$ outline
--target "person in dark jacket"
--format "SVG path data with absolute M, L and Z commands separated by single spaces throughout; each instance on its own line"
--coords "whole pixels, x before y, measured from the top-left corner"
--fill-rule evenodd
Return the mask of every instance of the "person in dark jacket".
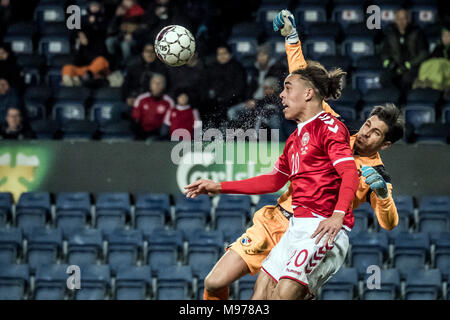
M 209 92 L 209 99 L 212 101 L 208 104 L 208 108 L 204 108 L 200 113 L 207 123 L 210 122 L 209 126 L 220 127 L 226 117 L 228 108 L 233 105 L 244 100 L 246 97 L 247 86 L 246 81 L 247 77 L 246 72 L 242 65 L 236 60 L 232 56 L 231 48 L 227 45 L 220 45 L 216 51 L 216 61 L 209 69 L 208 78 Z
M 6 117 L 4 123 L 1 124 L 0 131 L 0 138 L 4 139 L 19 140 L 27 139 L 31 139 L 35 138 L 35 134 L 27 122 L 23 119 L 21 111 L 18 107 L 12 106 L 7 109 Z
M 122 88 L 123 97 L 127 102 L 129 106 L 133 106 L 135 95 L 134 93 L 138 92 L 140 93 L 146 91 L 149 82 L 151 78 L 155 73 L 164 75 L 167 80 L 168 76 L 168 67 L 159 60 L 156 56 L 153 43 L 146 43 L 143 48 L 141 55 L 137 57 L 133 62 L 132 60 L 126 70 L 126 74 Z
M 428 57 L 428 43 L 426 37 L 419 27 L 413 26 L 410 22 L 411 19 L 410 12 L 404 9 L 400 9 L 395 12 L 395 24 L 386 32 L 382 47 L 381 56 L 383 63 L 383 72 L 381 78 L 382 85 L 386 87 L 396 85 L 402 90 L 406 90 L 410 89 L 413 82 L 417 75 L 419 66 Z
M 8 80 L 4 79 L 5 78 L 0 78 L 0 113 L 3 117 L 3 111 L 5 111 L 11 106 L 15 106 L 19 105 L 19 98 L 16 92 L 13 88 L 10 87 Z
M 12 87 L 20 92 L 23 88 L 24 83 L 20 67 L 17 62 L 16 58 L 14 54 L 10 49 L 9 44 L 0 44 L 0 78 L 6 79 L 11 87 Z

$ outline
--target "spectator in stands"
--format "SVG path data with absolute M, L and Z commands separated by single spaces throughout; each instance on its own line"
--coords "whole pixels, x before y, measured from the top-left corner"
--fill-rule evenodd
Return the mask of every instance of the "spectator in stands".
M 255 99 L 261 99 L 263 96 L 263 84 L 266 77 L 274 77 L 278 78 L 280 84 L 287 75 L 287 69 L 283 64 L 277 63 L 276 59 L 272 57 L 272 52 L 270 44 L 266 43 L 258 47 L 256 59 L 255 63 L 253 67 L 249 69 L 249 92 L 248 97 Z
M 164 94 L 166 83 L 166 79 L 164 75 L 160 74 L 154 74 L 149 82 L 149 91 L 138 96 L 135 102 L 132 113 L 132 117 L 136 123 L 136 135 L 138 139 L 145 139 L 151 137 L 158 137 L 160 134 L 161 127 L 163 123 L 164 117 L 168 110 L 174 107 L 174 102 L 168 95 Z
M 21 71 L 21 69 L 18 64 L 15 56 L 13 52 L 11 52 L 9 44 L 0 44 L 0 78 L 6 79 L 10 86 L 21 92 L 23 88 L 24 83 Z
M 103 41 L 95 41 L 97 35 L 86 34 L 89 30 L 77 32 L 76 48 L 74 53 L 73 64 L 65 65 L 62 67 L 63 85 L 68 86 L 79 86 L 82 84 L 100 86 L 107 83 L 106 77 L 109 73 L 109 63 L 106 58 L 106 49 Z
M 415 88 L 427 88 L 427 87 L 442 91 L 445 91 L 445 95 L 449 97 L 450 91 L 450 27 L 446 27 L 442 28 L 441 39 L 429 57 L 429 59 L 423 62 L 420 67 L 418 77 L 414 85 Z
M 13 16 L 12 11 L 10 0 L 0 0 L 0 39 L 4 39 L 3 38 L 9 25 L 12 21 Z
M 402 90 L 406 90 L 410 89 L 413 82 L 417 75 L 419 66 L 426 58 L 428 54 L 428 45 L 427 40 L 420 28 L 414 26 L 410 23 L 411 19 L 410 11 L 403 9 L 395 11 L 395 23 L 386 33 L 382 45 L 382 50 L 381 55 L 384 69 L 381 78 L 382 85 L 387 87 L 396 85 Z
M 5 78 L 0 78 L 0 111 L 5 110 L 10 107 L 19 105 L 19 99 L 17 94 L 15 90 L 14 89 L 10 87 L 8 80 L 4 79 Z
M 108 52 L 111 56 L 115 56 L 117 54 L 119 45 L 123 60 L 127 60 L 131 56 L 132 48 L 136 43 L 134 33 L 143 27 L 143 21 L 145 16 L 145 12 L 141 5 L 137 3 L 137 0 L 123 0 L 116 10 L 115 15 L 109 24 L 108 31 L 108 35 L 106 42 Z
M 171 136 L 175 130 L 184 129 L 185 133 L 189 133 L 191 140 L 194 136 L 194 130 L 196 126 L 200 126 L 200 123 L 195 123 L 195 121 L 200 121 L 200 116 L 198 110 L 191 107 L 190 103 L 189 90 L 185 88 L 179 88 L 175 93 L 176 101 L 176 105 L 174 108 L 170 108 L 166 113 L 163 125 L 161 129 L 161 138 L 170 138 L 169 135 Z
M 160 61 L 156 56 L 153 43 L 148 43 L 144 45 L 141 55 L 131 62 L 126 71 L 126 75 L 122 89 L 123 97 L 127 102 L 129 106 L 133 106 L 133 92 L 142 92 L 146 90 L 150 79 L 154 73 L 163 74 L 167 80 L 168 74 L 168 67 Z
M 201 109 L 206 104 L 207 93 L 204 88 L 208 81 L 207 77 L 208 77 L 207 71 L 205 65 L 202 60 L 198 58 L 198 54 L 196 52 L 192 59 L 187 64 L 180 67 L 173 68 L 169 68 L 170 82 L 170 92 L 174 93 L 178 90 L 184 88 L 189 90 L 189 102 L 192 104 L 197 106 Z
M 218 47 L 216 51 L 216 61 L 209 69 L 208 78 L 209 92 L 209 98 L 211 101 L 208 108 L 201 110 L 202 118 L 204 114 L 208 126 L 218 127 L 223 125 L 223 119 L 226 119 L 227 111 L 230 106 L 242 101 L 246 98 L 246 80 L 247 78 L 245 70 L 239 62 L 233 58 L 231 48 L 226 44 Z
M 17 106 L 12 106 L 7 109 L 5 120 L 1 125 L 0 130 L 0 137 L 3 139 L 20 140 L 27 139 L 31 139 L 35 138 L 35 134 L 27 122 L 23 119 L 21 110 Z
M 106 37 L 106 31 L 107 27 L 104 13 L 104 9 L 101 3 L 97 1 L 93 1 L 88 4 L 87 10 L 87 14 L 83 18 L 82 22 L 83 30 L 88 34 L 91 41 L 96 41 L 103 42 Z

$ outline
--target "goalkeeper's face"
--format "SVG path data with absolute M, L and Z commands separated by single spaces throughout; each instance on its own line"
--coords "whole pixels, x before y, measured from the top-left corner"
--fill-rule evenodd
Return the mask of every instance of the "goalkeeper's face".
M 391 142 L 384 139 L 388 131 L 388 127 L 386 123 L 378 118 L 378 116 L 374 115 L 366 120 L 358 132 L 357 135 L 354 146 L 355 150 L 359 155 L 364 156 L 370 156 L 381 150 L 385 149 L 391 145 Z

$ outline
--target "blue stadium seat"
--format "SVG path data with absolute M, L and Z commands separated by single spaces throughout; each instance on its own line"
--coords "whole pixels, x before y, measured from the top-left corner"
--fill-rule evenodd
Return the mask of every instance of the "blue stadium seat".
M 422 270 L 420 269 L 413 269 L 408 272 L 406 276 L 405 299 L 408 300 L 436 300 L 441 296 L 442 277 L 441 272 L 437 269 Z
M 106 238 L 108 242 L 108 262 L 114 272 L 121 266 L 137 265 L 136 263 L 142 250 L 143 239 L 141 230 L 127 230 L 117 229 L 107 234 Z
M 441 232 L 437 233 L 437 237 L 435 243 L 435 251 L 434 253 L 435 257 L 434 262 L 435 260 L 435 267 L 440 270 L 445 278 L 449 278 L 450 274 L 450 232 Z
M 251 56 L 252 57 L 256 55 L 258 46 L 257 39 L 253 37 L 249 37 L 235 36 L 237 37 L 230 38 L 229 41 L 228 41 L 232 48 L 233 54 L 238 60 L 240 60 L 245 57 Z
M 448 103 L 443 106 L 442 107 L 442 122 L 446 124 L 450 124 L 450 103 Z
M 420 202 L 419 207 L 419 231 L 422 232 L 436 233 L 437 232 L 450 231 L 450 197 L 446 196 L 424 196 Z
M 117 272 L 116 281 L 116 300 L 144 300 L 151 286 L 151 276 L 152 278 L 151 270 L 149 266 L 132 266 L 130 267 L 124 267 L 120 268 Z
M 27 86 L 24 96 L 25 103 L 32 102 L 37 102 L 46 105 L 49 101 L 52 95 L 52 90 L 48 86 L 42 85 L 38 85 L 34 86 Z
M 117 228 L 124 228 L 126 220 L 130 213 L 130 201 L 128 193 L 120 193 L 106 192 L 99 194 L 96 203 L 96 227 L 106 232 L 112 231 Z
M 53 104 L 52 118 L 62 124 L 64 124 L 71 120 L 85 120 L 85 110 L 84 105 L 82 101 L 67 101 L 62 100 L 56 101 L 54 105 Z
M 56 223 L 57 227 L 65 231 L 69 231 L 71 229 L 77 229 L 85 227 L 86 222 L 88 217 L 90 217 L 91 207 L 90 196 L 88 192 L 62 192 L 57 195 L 56 201 Z
M 246 195 L 234 195 L 224 194 L 220 196 L 219 201 L 217 207 L 217 209 L 222 210 L 241 210 L 245 212 L 250 218 L 251 216 L 251 201 L 250 196 Z
M 43 26 L 44 24 L 54 22 L 61 22 L 65 21 L 65 17 L 64 6 L 60 3 L 53 2 L 51 3 L 42 3 L 37 6 L 34 13 L 34 21 L 38 22 L 39 26 Z
M 22 253 L 22 234 L 20 229 L 16 228 L 0 228 L 0 264 L 12 264 L 16 262 L 16 258 Z
M 350 58 L 346 56 L 338 55 L 330 55 L 328 56 L 326 55 L 319 58 L 319 62 L 328 70 L 338 67 L 345 71 L 349 71 L 349 69 L 352 63 Z M 337 101 L 333 101 L 333 107 L 335 103 L 339 103 L 339 100 L 335 100 Z
M 432 106 L 435 106 L 438 101 L 439 101 L 441 93 L 437 90 L 431 89 L 414 89 L 407 92 L 406 100 L 407 104 L 424 104 Z
M 321 297 L 322 300 L 352 300 L 355 294 L 355 290 L 358 284 L 358 278 L 356 269 L 352 268 L 347 268 L 341 267 L 338 272 L 334 275 L 326 282 L 322 288 Z
M 231 31 L 231 38 L 236 37 L 253 37 L 257 36 L 261 32 L 261 28 L 257 22 L 243 22 L 239 23 L 233 24 Z
M 414 5 L 411 7 L 412 19 L 415 23 L 419 25 L 420 27 L 425 28 L 429 25 L 434 23 L 437 22 L 437 10 L 435 5 L 427 4 L 429 5 L 420 4 L 422 5 Z
M 359 23 L 363 22 L 364 18 L 364 13 L 363 6 L 360 4 L 353 3 L 355 4 L 339 4 L 334 7 L 332 13 L 332 21 L 340 23 L 343 28 L 347 27 L 350 24 L 355 23 Z
M 308 28 L 309 24 L 320 22 L 326 22 L 327 18 L 326 13 L 326 9 L 318 3 L 317 5 L 311 4 L 303 4 L 297 8 L 294 12 L 296 19 L 296 23 L 303 28 Z
M 272 36 L 267 39 L 267 43 L 269 43 L 272 48 L 272 54 L 277 60 L 284 59 L 286 56 L 285 44 L 284 39 L 280 39 L 280 38 L 281 37 L 277 36 L 276 37 Z M 255 61 L 253 58 L 253 62 Z
M 156 271 L 167 266 L 176 264 L 178 257 L 178 255 L 181 250 L 183 243 L 183 235 L 181 231 L 174 230 L 170 230 L 158 229 L 160 230 L 155 230 L 150 234 L 146 238 L 148 242 L 147 257 L 148 261 L 147 262 L 150 266 L 152 270 Z
M 185 235 L 193 232 L 199 228 L 204 227 L 207 219 L 210 215 L 211 209 L 211 202 L 210 198 L 206 195 L 201 195 L 193 199 L 184 197 L 186 195 L 180 195 L 176 198 L 175 213 L 175 225 L 176 229 L 183 231 Z
M 35 86 L 40 84 L 42 79 L 42 71 L 44 70 L 46 63 L 45 57 L 35 54 L 29 54 L 26 53 L 22 54 L 17 54 L 17 61 L 18 65 L 22 68 L 22 70 L 24 77 L 24 81 L 27 86 Z
M 62 75 L 61 68 L 59 67 L 48 67 L 45 76 L 45 84 L 53 90 L 57 90 L 60 86 L 62 81 Z
M 69 32 L 69 30 L 67 27 L 66 23 L 61 21 L 62 22 L 52 22 L 46 23 L 41 26 L 40 25 L 39 32 L 40 36 L 56 35 L 63 36 L 67 36 Z
M 110 286 L 110 269 L 108 265 L 80 265 L 81 279 L 81 289 L 75 291 L 75 300 L 104 300 L 106 296 Z
M 6 264 L 0 263 L 0 300 L 22 300 L 28 288 L 29 284 L 29 269 L 28 265 Z
M 45 226 L 47 215 L 49 215 L 51 206 L 50 199 L 50 194 L 47 192 L 26 192 L 22 193 L 17 204 L 16 208 L 16 212 L 17 226 L 26 232 L 28 232 L 31 228 L 36 227 L 41 227 Z
M 215 214 L 215 219 L 216 229 L 222 232 L 226 238 L 230 237 L 234 233 L 243 229 L 245 229 L 246 221 L 246 212 L 242 210 L 236 210 L 216 209 Z
M 115 101 L 116 102 L 102 101 L 96 101 L 91 108 L 90 116 L 90 120 L 94 121 L 100 126 L 104 126 L 105 124 L 113 122 L 121 119 L 121 115 L 125 110 L 126 106 L 124 103 Z
M 354 214 L 355 224 L 353 228 L 352 229 L 352 233 L 357 233 L 362 231 L 365 232 L 369 229 L 369 224 L 372 219 L 372 217 L 374 213 L 373 209 L 369 203 L 365 202 L 360 204 L 359 208 L 354 209 Z
M 7 30 L 6 35 L 24 35 L 32 37 L 37 31 L 37 26 L 35 22 L 31 21 L 23 21 L 21 22 L 13 23 L 8 26 Z
M 35 283 L 35 300 L 63 300 L 66 294 L 67 282 L 69 275 L 67 272 L 68 264 L 55 264 L 51 265 L 40 266 L 36 272 Z
M 33 130 L 36 134 L 37 139 L 44 140 L 50 140 L 54 138 L 55 138 L 60 126 L 58 122 L 54 120 L 46 120 L 42 119 L 40 120 L 36 120 L 31 122 L 30 124 Z
M 71 120 L 66 122 L 62 128 L 63 134 L 63 139 L 74 140 L 78 140 L 89 141 L 95 138 L 95 134 L 97 130 L 97 125 L 95 122 L 88 120 Z
M 342 118 L 347 121 L 351 121 L 356 120 L 356 110 L 352 107 L 343 106 L 337 105 L 338 106 L 333 106 L 333 110 L 339 114 L 341 118 Z
M 96 103 L 117 102 L 122 100 L 122 92 L 121 88 L 107 87 L 103 87 L 105 88 L 100 88 L 94 91 L 93 96 L 93 102 Z
M 330 55 L 336 55 L 336 48 L 335 39 L 331 36 L 325 36 L 319 35 L 321 36 L 309 36 L 305 41 L 303 46 L 307 56 L 312 59 L 316 60 L 323 56 Z
M 43 103 L 35 102 L 26 102 L 25 104 L 26 116 L 29 121 L 44 119 L 46 118 L 46 107 Z
M 380 79 L 380 70 L 375 70 L 357 69 L 352 75 L 352 85 L 353 89 L 359 90 L 360 92 L 364 94 L 370 89 L 377 89 L 381 88 Z
M 0 192 L 0 228 L 4 227 L 9 219 L 9 218 L 11 214 L 11 208 L 13 201 L 12 194 L 8 192 Z
M 388 87 L 390 88 L 369 89 L 366 93 L 362 98 L 364 105 L 362 106 L 368 106 L 372 107 L 376 105 L 381 105 L 390 102 L 395 104 L 399 104 L 398 103 L 400 99 L 400 94 L 399 90 L 394 87 Z
M 400 290 L 400 275 L 397 269 L 389 269 L 385 270 L 381 269 L 380 272 L 380 288 L 370 289 L 366 286 L 367 278 L 372 275 L 366 274 L 364 281 L 362 299 L 367 300 L 394 300 L 398 297 Z
M 263 28 L 267 33 L 273 32 L 273 20 L 279 12 L 281 7 L 279 3 L 275 4 L 274 3 L 270 4 L 261 4 L 257 12 L 257 21 Z
M 342 31 L 341 25 L 339 23 L 331 22 L 318 22 L 310 25 L 307 30 L 308 32 L 308 36 L 327 36 L 331 37 L 335 40 L 341 35 Z
M 332 103 L 333 108 L 336 106 L 340 106 L 357 108 L 357 106 L 361 99 L 361 95 L 359 91 L 351 88 L 347 87 L 342 90 L 340 98 Z
M 170 217 L 170 202 L 169 195 L 165 194 L 147 193 L 143 194 L 138 194 L 135 207 L 135 227 L 141 230 L 146 234 L 151 233 L 155 229 L 164 228 L 165 221 L 166 217 Z
M 80 229 L 78 230 L 72 230 L 70 235 L 68 238 L 68 263 L 78 265 L 85 265 L 96 264 L 99 257 L 100 259 L 102 255 L 103 241 L 103 237 L 101 231 L 97 229 Z
M 68 36 L 58 35 L 47 35 L 49 36 L 44 36 L 40 38 L 39 43 L 39 51 L 38 49 L 39 54 L 45 55 L 47 58 L 47 62 L 49 63 L 51 58 L 55 55 L 62 54 L 69 54 L 71 50 L 70 43 Z
M 431 123 L 435 123 L 435 117 L 436 119 L 434 107 L 430 105 L 416 104 L 408 104 L 404 109 L 405 121 L 411 124 L 416 128 L 419 128 L 422 124 Z
M 131 121 L 122 120 L 120 121 L 103 124 L 105 125 L 100 128 L 101 134 L 101 140 L 106 141 L 127 141 L 134 140 L 135 136 L 131 128 Z
M 399 3 L 395 3 L 395 1 L 374 1 L 374 4 L 379 5 L 381 9 L 381 27 L 382 29 L 386 28 L 390 24 L 394 23 L 395 19 L 395 11 L 401 8 L 401 6 Z
M 33 53 L 33 44 L 31 36 L 27 35 L 6 35 L 3 40 L 5 43 L 9 43 L 11 47 L 11 50 L 16 54 L 25 54 L 23 53 L 29 54 Z
M 397 210 L 399 216 L 399 220 L 398 225 L 395 229 L 401 229 L 404 231 L 408 231 L 410 223 L 414 218 L 414 204 L 412 196 L 404 195 L 395 195 L 393 197 Z
M 196 295 L 197 300 L 203 300 L 204 286 L 204 282 L 206 277 L 212 269 L 213 268 L 215 264 L 211 264 L 209 265 L 203 265 L 198 268 L 197 273 L 193 271 L 193 275 L 197 278 L 197 297 Z
M 267 205 L 275 205 L 277 204 L 277 200 L 279 197 L 279 195 L 275 194 L 266 194 L 264 195 L 260 195 L 258 202 L 256 205 L 255 209 L 258 210 Z
M 28 262 L 30 267 L 33 272 L 37 268 L 44 265 L 56 263 L 56 259 L 57 259 L 62 247 L 62 243 L 63 239 L 62 231 L 58 229 L 50 229 L 38 227 L 32 230 L 29 236 L 27 249 L 28 253 Z
M 157 300 L 182 300 L 189 299 L 189 292 L 192 286 L 192 271 L 190 266 L 168 266 L 167 268 L 163 268 L 158 271 L 158 275 L 157 282 L 158 286 L 157 293 Z
M 428 234 L 424 233 L 411 233 L 401 232 L 396 237 L 394 243 L 394 266 L 399 270 L 401 275 L 404 276 L 408 270 L 424 268 L 429 254 L 430 242 Z
M 346 37 L 342 43 L 342 55 L 350 56 L 354 62 L 363 56 L 372 56 L 375 52 L 374 42 L 372 36 L 367 36 L 359 35 L 351 36 L 351 35 Z
M 362 232 L 351 238 L 352 250 L 352 266 L 357 270 L 359 274 L 365 274 L 368 266 L 372 265 L 376 265 L 381 268 L 385 259 L 387 258 L 388 254 L 388 239 L 387 235 L 380 233 L 368 233 Z
M 224 241 L 222 232 L 218 231 L 206 231 L 202 230 L 190 235 L 188 238 L 189 247 L 188 248 L 188 260 L 193 272 L 195 273 L 199 271 L 203 265 L 207 265 L 214 264 L 219 258 L 223 251 Z
M 257 278 L 256 274 L 255 276 L 250 276 L 252 275 L 248 274 L 238 280 L 238 290 L 237 299 L 240 300 L 248 300 L 252 297 L 254 290 L 254 286 Z

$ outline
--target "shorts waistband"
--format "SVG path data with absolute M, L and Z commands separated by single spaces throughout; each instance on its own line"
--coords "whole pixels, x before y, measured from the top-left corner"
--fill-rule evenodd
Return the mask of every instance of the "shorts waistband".
M 278 204 L 276 206 L 285 217 L 289 220 L 293 215 L 293 213 L 291 213 L 286 210 Z

